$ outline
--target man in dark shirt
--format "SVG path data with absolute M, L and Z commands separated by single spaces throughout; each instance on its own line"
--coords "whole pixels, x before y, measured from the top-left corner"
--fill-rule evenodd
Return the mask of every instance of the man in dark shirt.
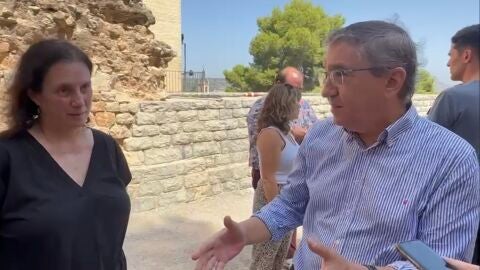
M 480 66 L 480 24 L 470 26 L 466 27 L 457 32 L 451 39 L 452 44 L 449 54 L 450 58 L 447 65 L 450 69 L 451 79 L 455 81 L 461 81 L 462 83 L 444 91 L 438 96 L 433 106 L 428 113 L 428 118 L 452 131 L 470 143 L 475 149 L 480 161 Z M 473 261 L 476 265 L 480 264 L 480 234 L 477 234 L 476 244 Z

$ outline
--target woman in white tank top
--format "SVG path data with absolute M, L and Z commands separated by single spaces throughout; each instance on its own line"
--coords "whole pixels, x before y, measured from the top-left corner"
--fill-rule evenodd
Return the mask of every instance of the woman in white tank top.
M 265 100 L 264 105 L 258 120 L 258 134 L 256 140 L 256 145 L 259 156 L 260 171 L 261 177 L 254 195 L 254 200 L 253 211 L 255 212 L 272 200 L 278 195 L 281 189 L 287 182 L 288 175 L 292 169 L 298 150 L 299 146 L 290 131 L 289 121 L 297 119 L 299 110 L 300 92 L 288 85 L 282 84 L 272 86 Z M 252 252 L 252 262 L 250 268 L 252 270 L 281 270 L 288 251 L 290 241 L 291 233 L 283 239 L 279 241 L 268 241 L 264 243 L 254 245 Z

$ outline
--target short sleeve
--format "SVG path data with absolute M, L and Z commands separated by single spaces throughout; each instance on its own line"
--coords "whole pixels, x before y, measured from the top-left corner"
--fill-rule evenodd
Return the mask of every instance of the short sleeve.
M 428 119 L 438 124 L 439 124 L 448 129 L 451 129 L 455 123 L 457 117 L 453 100 L 450 94 L 449 90 L 445 90 L 445 91 L 441 93 L 436 99 L 433 106 L 428 112 Z
M 4 201 L 6 192 L 7 184 L 7 180 L 9 173 L 9 158 L 8 151 L 5 149 L 0 145 L 0 207 L 2 206 Z
M 113 141 L 115 145 L 115 159 L 116 163 L 117 171 L 119 175 L 125 184 L 126 187 L 130 182 L 132 178 L 132 176 L 126 159 L 124 155 L 122 150 L 119 145 L 114 139 Z

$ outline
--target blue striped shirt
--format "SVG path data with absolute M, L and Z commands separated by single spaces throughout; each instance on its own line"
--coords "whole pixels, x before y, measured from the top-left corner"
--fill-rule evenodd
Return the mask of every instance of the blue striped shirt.
M 395 269 L 416 269 L 409 263 L 403 260 L 394 248 L 395 243 L 416 239 L 423 241 L 441 255 L 464 260 L 471 260 L 476 232 L 480 217 L 480 171 L 474 150 L 467 142 L 448 130 L 418 115 L 413 105 L 403 116 L 381 133 L 376 143 L 367 148 L 355 134 L 333 124 L 332 119 L 323 120 L 314 125 L 301 146 L 293 172 L 289 175 L 289 183 L 273 201 L 254 215 L 264 222 L 275 240 L 281 239 L 284 234 L 303 224 L 304 236 L 294 258 L 295 269 L 320 269 L 322 259 L 310 251 L 306 242 L 306 238 L 312 238 L 334 249 L 348 260 L 357 263 L 384 266 L 388 265 Z

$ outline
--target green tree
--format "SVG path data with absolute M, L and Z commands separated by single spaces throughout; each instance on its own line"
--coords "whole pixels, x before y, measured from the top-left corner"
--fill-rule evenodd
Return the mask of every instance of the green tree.
M 249 52 L 253 57 L 253 62 L 249 66 L 237 65 L 231 70 L 225 70 L 224 74 L 229 86 L 226 91 L 266 91 L 271 85 L 278 70 L 286 66 L 292 66 L 297 67 L 305 73 L 305 88 L 308 90 L 314 88 L 318 72 L 321 68 L 324 54 L 323 42 L 330 31 L 341 27 L 345 20 L 341 15 L 328 16 L 320 6 L 314 6 L 310 0 L 293 0 L 282 9 L 276 8 L 272 11 L 271 16 L 258 18 L 257 23 L 260 32 L 251 41 Z
M 416 84 L 416 93 L 425 94 L 434 93 L 435 91 L 435 80 L 433 76 L 425 69 L 421 67 L 418 71 L 417 79 Z

